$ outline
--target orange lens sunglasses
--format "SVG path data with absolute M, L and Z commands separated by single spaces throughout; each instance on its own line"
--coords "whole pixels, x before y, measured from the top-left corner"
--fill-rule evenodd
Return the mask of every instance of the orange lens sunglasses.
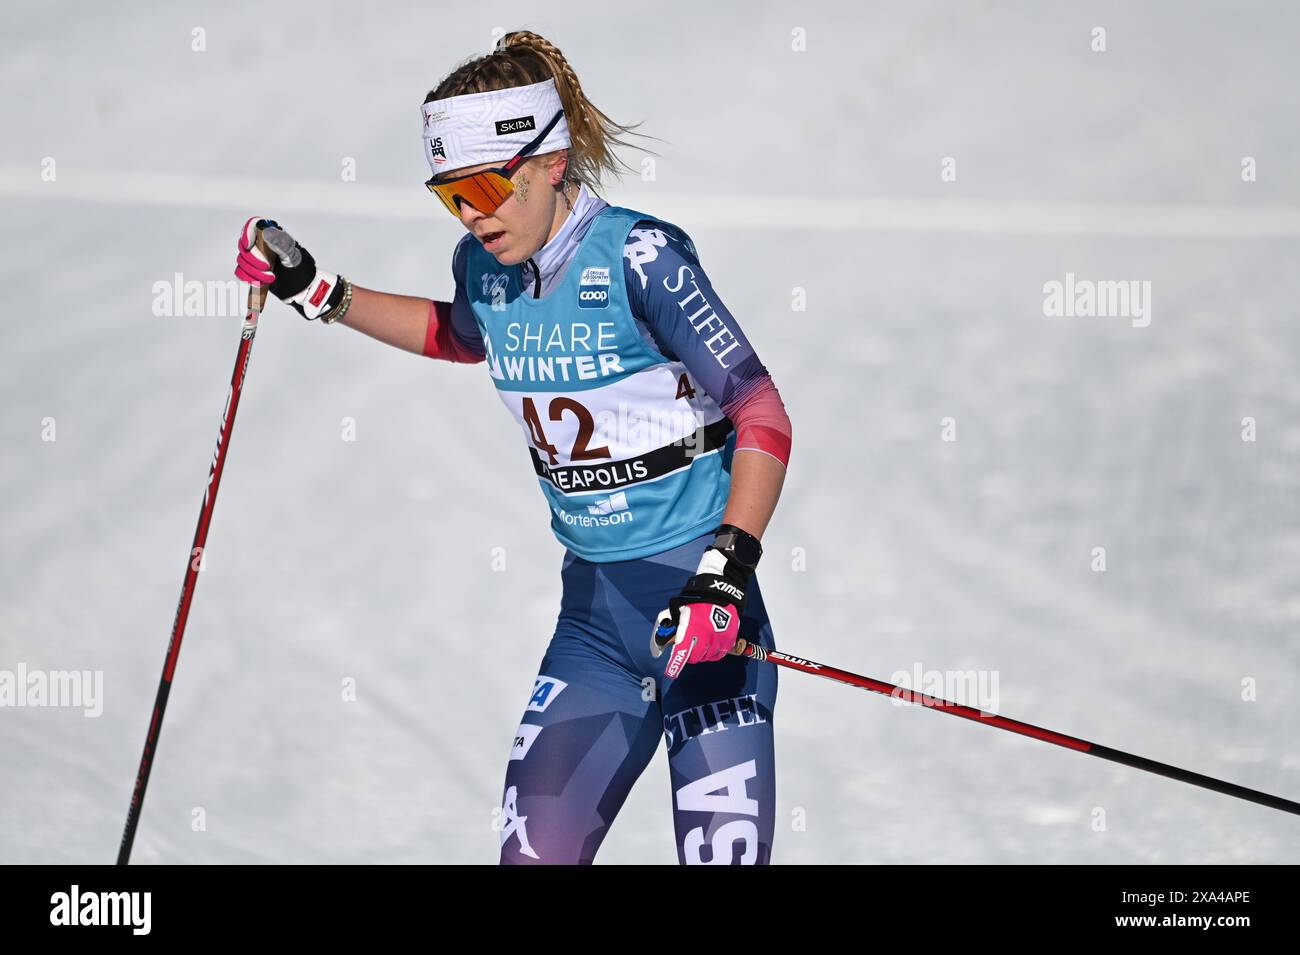
M 512 177 L 527 157 L 536 151 L 563 114 L 562 108 L 536 138 L 525 146 L 503 166 L 439 181 L 437 174 L 424 183 L 428 190 L 439 197 L 452 215 L 460 219 L 460 203 L 465 202 L 484 215 L 491 215 L 513 191 Z

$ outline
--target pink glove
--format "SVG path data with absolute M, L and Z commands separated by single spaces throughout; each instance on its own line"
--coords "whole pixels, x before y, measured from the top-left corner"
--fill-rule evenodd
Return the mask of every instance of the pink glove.
M 266 286 L 273 295 L 291 306 L 306 319 L 313 320 L 332 314 L 344 299 L 346 288 L 338 275 L 317 269 L 314 257 L 273 220 L 253 217 L 245 222 L 238 239 L 238 252 L 235 273 L 236 277 L 255 286 Z M 274 261 L 269 261 L 255 245 L 259 232 Z
M 709 547 L 704 551 L 696 574 L 687 583 L 682 595 L 672 598 L 667 609 L 659 613 L 651 642 L 651 654 L 657 658 L 668 646 L 659 642 L 660 637 L 671 633 L 675 621 L 676 634 L 671 643 L 671 653 L 665 667 L 665 675 L 672 680 L 678 677 L 686 665 L 719 660 L 734 648 L 737 642 L 748 576 L 719 550 Z
M 255 246 L 260 222 L 268 221 L 255 216 L 247 220 L 239 236 L 238 243 L 238 253 L 235 273 L 236 277 L 255 286 L 270 285 L 275 281 L 275 275 L 271 265 Z

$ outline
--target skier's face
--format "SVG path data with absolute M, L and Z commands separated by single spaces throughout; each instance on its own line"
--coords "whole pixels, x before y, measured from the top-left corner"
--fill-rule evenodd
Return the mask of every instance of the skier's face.
M 460 216 L 462 223 L 502 265 L 514 265 L 527 260 L 558 232 L 569 212 L 568 207 L 560 197 L 559 190 L 568 156 L 564 151 L 531 158 L 519 167 L 512 179 L 513 192 L 491 213 L 485 215 L 467 202 L 460 202 Z M 486 163 L 452 171 L 449 176 L 467 175 L 499 166 L 499 163 Z

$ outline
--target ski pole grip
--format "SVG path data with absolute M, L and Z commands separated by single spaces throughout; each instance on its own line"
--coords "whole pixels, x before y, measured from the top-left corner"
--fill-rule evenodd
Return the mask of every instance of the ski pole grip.
M 676 631 L 675 627 L 662 626 L 657 628 L 654 639 L 661 650 L 673 640 Z M 731 655 L 745 655 L 748 644 L 746 638 L 738 638 L 732 649 L 727 652 Z
M 676 626 L 659 626 L 656 630 L 654 639 L 657 645 L 661 650 L 673 640 L 676 630 Z
M 247 306 L 249 311 L 259 313 L 263 310 L 268 294 L 268 286 L 250 286 Z M 261 229 L 258 229 L 255 247 L 269 263 L 273 263 L 273 253 L 267 246 L 263 238 Z

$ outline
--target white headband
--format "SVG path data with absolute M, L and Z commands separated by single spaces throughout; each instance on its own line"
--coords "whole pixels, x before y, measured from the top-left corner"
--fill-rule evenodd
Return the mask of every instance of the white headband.
M 508 161 L 541 132 L 563 107 L 553 78 L 533 85 L 461 95 L 425 103 L 422 108 L 425 155 L 434 175 L 485 163 Z M 566 118 L 562 116 L 533 155 L 559 150 L 571 146 Z

